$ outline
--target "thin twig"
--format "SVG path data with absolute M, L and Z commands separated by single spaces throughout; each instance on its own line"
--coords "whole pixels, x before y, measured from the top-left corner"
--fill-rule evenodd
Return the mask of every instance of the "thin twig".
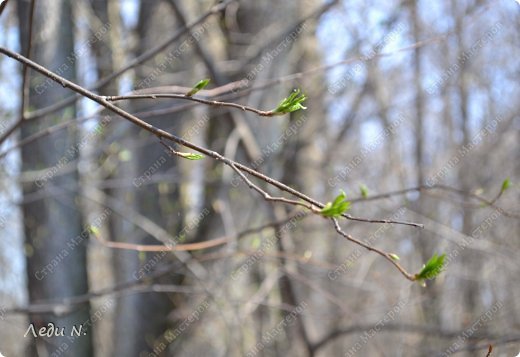
M 272 196 L 250 180 L 234 165 L 236 164 L 231 164 L 230 167 L 241 177 L 248 187 L 256 191 L 261 194 L 266 201 L 276 202 L 280 202 L 298 206 L 302 206 L 314 212 L 316 212 L 312 205 L 307 204 L 303 202 L 284 198 L 285 197 L 274 197 Z
M 407 194 L 411 192 L 417 192 L 433 190 L 441 190 L 455 193 L 464 197 L 469 197 L 479 201 L 486 206 L 493 207 L 503 215 L 512 218 L 520 218 L 520 215 L 512 212 L 508 212 L 495 204 L 502 196 L 504 191 L 501 190 L 493 199 L 489 200 L 477 194 L 446 185 L 438 184 L 434 185 L 422 185 L 404 189 L 371 196 L 365 197 L 360 197 L 349 200 L 352 202 L 358 202 L 379 200 Z M 479 209 L 482 206 L 478 206 Z
M 203 92 L 211 96 L 218 95 L 216 99 L 225 100 L 236 99 L 245 96 L 251 92 L 265 89 L 289 81 L 293 81 L 302 78 L 307 75 L 317 74 L 328 71 L 340 66 L 350 64 L 361 60 L 365 61 L 362 56 L 358 56 L 342 60 L 332 64 L 316 67 L 309 70 L 295 73 L 269 80 L 251 87 L 242 87 L 243 80 L 232 82 Z M 70 98 L 67 98 L 62 101 L 28 114 L 27 120 L 31 120 L 54 112 L 70 104 L 79 98 L 75 96 Z M 438 36 L 389 52 L 376 54 L 374 58 L 390 56 L 396 53 L 413 50 L 418 47 L 422 47 L 435 42 L 442 40 L 450 35 L 450 33 L 444 35 Z M 172 108 L 158 109 L 139 113 L 141 117 L 145 117 L 166 114 L 171 114 L 193 108 L 197 104 L 193 103 L 189 103 L 181 106 L 176 106 Z M 96 89 L 108 83 L 99 82 L 91 89 Z M 183 34 L 189 31 L 197 21 L 194 21 L 189 27 Z M 130 69 L 136 66 L 137 64 L 129 68 L 125 67 L 119 71 Z M 104 78 L 99 81 L 105 80 L 109 78 Z M 71 124 L 75 121 L 71 119 Z M 150 52 L 157 49 L 153 48 Z
M 309 75 L 321 71 L 327 71 L 342 65 L 346 65 L 364 59 L 360 56 L 347 59 L 329 65 L 313 68 L 309 70 L 288 75 L 267 81 L 251 87 L 243 88 L 239 88 L 243 80 L 228 83 L 219 87 L 208 90 L 200 91 L 209 97 L 215 97 L 220 100 L 224 100 L 236 99 L 245 96 L 251 92 L 261 90 L 279 84 L 301 78 L 305 75 Z M 188 103 L 183 105 L 166 108 L 144 111 L 135 113 L 142 118 L 175 113 L 193 108 L 198 104 L 194 103 Z M 437 41 L 437 37 L 415 44 L 384 54 L 385 56 L 389 56 L 395 53 L 413 49 L 418 46 L 424 46 L 430 43 Z M 61 103 L 60 106 L 53 108 L 50 106 L 46 108 L 42 108 L 40 113 L 34 112 L 28 114 L 28 119 L 35 119 L 38 117 L 49 114 L 62 108 Z M 154 89 L 157 90 L 163 89 L 174 90 L 181 88 L 177 86 L 170 86 L 166 87 L 157 87 L 145 89 L 146 91 Z M 1 159 L 10 151 L 15 148 L 20 146 L 20 144 L 5 150 L 0 156 Z M 53 132 L 46 129 L 33 135 L 47 135 Z M 62 124 L 67 125 L 73 125 L 77 124 L 76 118 Z M 376 54 L 376 57 L 384 55 L 382 54 Z M 190 89 L 191 88 L 186 88 L 186 92 Z
M 386 259 L 396 267 L 408 280 L 413 281 L 417 280 L 415 275 L 408 273 L 400 264 L 395 261 L 390 254 L 372 246 L 361 241 L 344 232 L 338 222 L 336 218 L 331 218 L 332 221 L 337 232 L 345 238 L 350 241 L 380 255 Z
M 213 6 L 210 10 L 188 25 L 184 27 L 155 47 L 147 51 L 128 63 L 120 69 L 106 77 L 99 79 L 89 90 L 95 90 L 105 86 L 113 80 L 117 78 L 129 70 L 149 60 L 191 31 L 191 29 L 203 23 L 211 16 L 216 14 L 225 9 L 228 5 L 237 0 L 226 0 Z M 68 106 L 78 100 L 81 96 L 74 95 L 43 108 L 34 111 L 26 115 L 26 120 L 33 120 L 55 112 L 63 108 Z M 0 143 L 17 129 L 20 119 L 18 119 L 6 132 L 1 138 Z
M 234 124 L 236 130 L 244 146 L 246 155 L 253 163 L 261 157 L 261 150 L 250 126 L 242 114 L 235 111 L 230 111 L 226 113 L 226 117 L 230 117 Z M 223 86 L 230 81 L 225 74 L 219 70 L 217 63 L 211 55 L 211 52 L 204 46 L 203 41 L 194 41 L 194 49 L 197 54 L 202 60 L 206 68 L 214 82 L 217 86 Z M 174 11 L 176 19 L 182 26 L 186 26 L 188 22 L 181 5 L 179 1 L 173 0 L 169 0 L 168 2 Z M 181 93 L 188 93 L 191 89 L 186 90 L 182 90 Z M 167 93 L 175 93 L 175 91 L 170 91 Z M 202 93 L 198 92 L 200 96 Z
M 27 104 L 29 93 L 28 67 L 25 63 L 22 68 L 21 98 L 20 109 L 20 114 L 18 120 L 10 127 L 0 137 L 0 144 L 4 142 L 14 131 L 18 129 L 26 118 L 25 111 Z M 25 55 L 27 58 L 31 58 L 32 46 L 32 37 L 34 18 L 34 12 L 36 0 L 31 0 L 29 7 L 29 20 L 27 38 L 27 46 Z M 2 10 L 7 2 L 2 3 Z
M 236 81 L 211 90 L 217 93 L 222 90 L 230 92 L 228 96 L 223 96 L 219 99 L 233 99 L 244 96 L 253 91 L 265 89 L 274 85 L 301 78 L 305 75 L 310 75 L 330 70 L 342 65 L 347 65 L 360 60 L 366 61 L 362 56 L 358 56 L 308 70 L 269 80 L 258 85 L 246 88 L 240 88 L 244 80 Z M 124 67 L 117 72 L 105 78 L 100 79 L 92 88 L 94 90 L 105 85 L 118 76 L 151 58 L 184 35 L 190 32 L 192 28 L 204 22 L 209 16 L 217 13 L 227 7 L 234 0 L 228 0 L 216 5 L 198 19 L 183 28 L 177 33 L 160 45 L 146 52 Z M 453 32 L 448 33 L 418 42 L 390 52 L 376 54 L 372 59 L 389 56 L 396 53 L 413 50 L 418 47 L 422 47 L 431 43 L 438 42 L 450 36 Z M 67 106 L 79 98 L 77 96 L 73 96 L 62 101 L 28 114 L 27 119 L 35 119 L 45 115 L 50 114 Z M 184 106 L 151 111 L 151 115 L 158 113 L 167 114 L 188 109 L 193 105 L 184 105 Z M 17 127 L 6 130 L 10 135 Z M 7 0 L 1 5 L 5 6 Z
M 424 225 L 419 223 L 405 221 L 401 221 L 388 219 L 371 219 L 367 218 L 355 217 L 345 213 L 344 212 L 341 216 L 349 220 L 358 221 L 369 223 L 376 223 L 393 224 L 397 224 L 410 226 L 420 228 L 424 228 Z
M 281 190 L 291 194 L 312 205 L 308 206 L 298 201 L 281 198 L 272 197 L 252 183 L 251 181 L 246 179 L 246 183 L 263 195 L 268 199 L 303 206 L 310 209 L 315 213 L 319 214 L 315 208 L 324 208 L 323 204 L 304 194 L 272 178 L 239 163 L 225 157 L 216 152 L 197 145 L 189 141 L 158 128 L 148 123 L 116 106 L 104 98 L 50 71 L 44 67 L 19 54 L 4 48 L 0 46 L 0 52 L 16 60 L 29 66 L 35 70 L 68 88 L 94 101 L 131 122 L 156 136 L 159 140 L 166 139 L 199 152 L 229 166 L 235 171 L 252 175 Z M 333 219 L 336 228 L 339 233 L 348 239 L 366 248 L 377 252 L 389 260 L 410 280 L 414 280 L 413 276 L 409 274 L 386 253 L 375 249 L 357 240 L 342 232 L 337 220 Z M 345 218 L 349 219 L 351 217 L 347 216 Z M 245 178 L 243 174 L 240 177 Z
M 187 96 L 186 94 L 173 94 L 156 93 L 154 94 L 135 94 L 131 95 L 111 96 L 105 96 L 104 99 L 111 102 L 116 101 L 138 99 L 148 99 L 169 98 L 185 100 L 196 102 L 213 106 L 224 107 L 230 107 L 240 109 L 243 111 L 249 111 L 261 116 L 269 117 L 273 116 L 280 115 L 279 113 L 272 111 L 274 110 L 265 111 L 239 104 L 234 103 L 211 100 L 204 99 L 191 96 Z
M 298 201 L 275 197 L 270 196 L 262 190 L 258 191 L 258 186 L 253 184 L 252 188 L 256 187 L 255 189 L 270 200 L 283 202 L 306 207 L 317 213 L 316 208 L 324 208 L 324 204 L 284 184 L 249 167 L 227 158 L 216 152 L 197 145 L 189 141 L 158 128 L 129 113 L 106 100 L 104 96 L 98 95 L 50 71 L 44 67 L 17 53 L 11 51 L 3 47 L 0 47 L 0 52 L 20 62 L 28 65 L 37 71 L 62 85 L 94 101 L 122 117 L 156 136 L 159 140 L 166 139 L 201 153 L 227 165 L 236 171 L 237 170 L 244 172 L 256 177 L 273 186 L 311 204 L 310 206 Z M 416 223 L 404 222 L 389 220 L 365 219 L 343 214 L 344 219 L 363 221 L 369 223 L 388 223 L 410 225 L 421 227 L 421 225 Z M 250 185 L 251 181 L 245 181 Z M 241 175 L 242 179 L 246 176 Z
M 3 12 L 5 7 L 7 4 L 9 0 L 0 0 L 0 16 L 1 16 Z
M 488 352 L 486 356 L 486 357 L 490 357 L 493 349 L 493 346 L 491 345 L 490 344 L 488 348 Z
M 93 235 L 101 244 L 110 248 L 139 251 L 148 252 L 180 251 L 191 251 L 202 250 L 219 246 L 224 245 L 251 234 L 259 232 L 268 228 L 272 228 L 286 223 L 296 218 L 299 220 L 304 218 L 307 214 L 301 211 L 284 219 L 257 227 L 245 230 L 231 237 L 221 237 L 197 243 L 178 244 L 156 245 L 146 245 L 121 242 L 108 241 L 98 234 Z

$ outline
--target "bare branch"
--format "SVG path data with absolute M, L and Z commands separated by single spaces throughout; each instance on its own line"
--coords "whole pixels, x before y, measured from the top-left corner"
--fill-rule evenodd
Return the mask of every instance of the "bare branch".
M 485 198 L 477 194 L 446 185 L 438 184 L 433 185 L 422 185 L 404 189 L 380 194 L 366 197 L 367 198 L 361 197 L 352 199 L 351 202 L 358 202 L 379 200 L 407 194 L 411 192 L 418 192 L 435 190 L 448 191 L 464 197 L 472 198 L 480 202 L 486 206 L 495 208 L 503 215 L 509 217 L 518 219 L 520 218 L 520 214 L 509 212 L 496 205 L 496 203 L 503 194 L 502 190 L 491 200 Z M 482 205 L 473 205 L 474 208 L 482 208 Z
M 19 128 L 22 123 L 25 119 L 25 110 L 27 106 L 29 91 L 28 70 L 28 66 L 24 64 L 22 71 L 21 96 L 20 111 L 20 116 L 18 120 L 0 136 L 0 144 L 4 142 L 15 130 Z M 32 38 L 34 18 L 34 11 L 36 0 L 31 0 L 29 11 L 29 23 L 27 37 L 27 46 L 25 54 L 27 58 L 31 58 L 32 42 Z M 3 8 L 7 3 L 7 1 L 1 4 L 0 15 L 3 9 Z
M 254 108 L 247 106 L 234 103 L 217 101 L 213 100 L 209 100 L 185 95 L 187 94 L 171 94 L 158 93 L 154 94 L 139 94 L 116 96 L 105 96 L 104 99 L 108 101 L 116 101 L 138 99 L 148 99 L 169 98 L 185 100 L 206 104 L 211 106 L 224 107 L 230 107 L 240 109 L 243 111 L 247 111 L 252 112 L 260 116 L 270 117 L 275 116 L 279 114 L 271 110 L 265 111 Z
M 386 259 L 396 267 L 407 279 L 411 281 L 415 281 L 416 277 L 412 274 L 408 273 L 400 264 L 395 261 L 390 254 L 363 242 L 359 240 L 344 232 L 341 228 L 336 218 L 331 218 L 332 221 L 337 232 L 345 238 L 350 241 L 380 255 Z
M 237 0 L 226 0 L 213 6 L 210 10 L 188 25 L 183 27 L 174 34 L 155 47 L 147 51 L 130 62 L 115 72 L 106 77 L 99 80 L 89 89 L 91 90 L 95 90 L 105 86 L 113 80 L 117 78 L 129 70 L 149 60 L 172 44 L 179 40 L 193 28 L 205 22 L 209 17 L 218 13 L 227 7 L 228 5 Z M 28 114 L 25 119 L 28 120 L 36 119 L 54 112 L 68 106 L 78 100 L 81 96 L 76 95 L 66 98 L 45 108 L 39 109 Z M 12 127 L 8 129 L 4 135 L 0 139 L 0 143 L 15 131 L 20 124 L 22 119 L 20 117 Z
M 240 175 L 250 187 L 263 195 L 268 200 L 277 201 L 306 207 L 316 214 L 320 214 L 318 208 L 323 208 L 324 204 L 274 179 L 248 167 L 225 157 L 214 151 L 204 148 L 182 138 L 158 128 L 144 121 L 109 102 L 105 98 L 94 93 L 48 70 L 42 66 L 26 58 L 19 54 L 0 47 L 0 52 L 30 67 L 66 87 L 94 101 L 131 122 L 156 136 L 159 140 L 166 139 L 201 153 L 227 165 L 237 172 L 240 172 Z M 258 178 L 269 184 L 298 198 L 310 204 L 309 206 L 299 201 L 291 200 L 279 197 L 272 197 L 248 180 L 243 173 L 246 173 Z M 334 219 L 336 230 L 347 239 L 366 248 L 377 252 L 391 261 L 408 279 L 413 280 L 413 276 L 409 274 L 386 253 L 372 248 L 342 232 L 336 219 Z M 348 219 L 356 220 L 371 221 L 353 217 L 343 214 L 342 216 Z M 397 221 L 381 220 L 376 223 L 398 223 Z
M 261 226 L 245 230 L 231 237 L 221 237 L 197 243 L 177 244 L 155 245 L 145 245 L 121 242 L 108 241 L 99 235 L 95 234 L 95 238 L 103 245 L 111 248 L 120 249 L 149 252 L 176 251 L 189 251 L 202 250 L 219 246 L 224 245 L 252 234 L 260 232 L 266 229 L 275 227 L 286 223 L 296 218 L 299 220 L 307 216 L 307 214 L 303 212 L 298 212 L 282 220 L 271 222 Z
M 1 0 L 0 3 L 0 16 L 1 16 L 9 0 Z

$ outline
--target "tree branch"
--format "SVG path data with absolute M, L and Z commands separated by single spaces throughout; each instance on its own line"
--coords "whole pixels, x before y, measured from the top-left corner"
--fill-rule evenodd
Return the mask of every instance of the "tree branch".
M 398 263 L 392 257 L 390 254 L 363 242 L 357 239 L 346 233 L 342 230 L 340 225 L 336 218 L 330 218 L 333 222 L 336 231 L 342 236 L 348 240 L 367 249 L 368 250 L 376 253 L 380 255 L 386 259 L 396 267 L 408 280 L 413 281 L 417 280 L 415 275 L 409 273 Z
M 162 142 L 163 138 L 183 146 L 192 149 L 227 165 L 239 174 L 251 188 L 262 194 L 266 200 L 278 201 L 294 205 L 298 205 L 306 207 L 314 213 L 320 215 L 318 208 L 323 208 L 324 204 L 270 177 L 239 163 L 229 159 L 216 152 L 197 145 L 189 141 L 158 128 L 144 121 L 109 102 L 102 96 L 96 94 L 50 71 L 44 67 L 30 60 L 19 54 L 4 48 L 0 46 L 0 52 L 30 67 L 66 87 L 94 101 L 136 125 L 153 134 Z M 245 177 L 244 173 L 249 174 L 259 179 L 308 203 L 306 204 L 301 202 L 280 197 L 272 197 Z M 377 252 L 391 261 L 408 279 L 413 280 L 409 274 L 386 253 L 370 247 L 370 250 Z M 385 220 L 372 220 L 357 218 L 343 213 L 342 216 L 348 219 L 355 220 L 360 220 L 368 222 L 405 224 L 410 225 L 410 223 L 403 223 L 395 221 Z M 339 226 L 336 219 L 334 219 L 336 230 L 342 235 L 349 240 L 368 249 L 368 246 L 361 242 L 344 233 Z M 420 226 L 417 223 L 412 225 Z
M 187 96 L 186 94 L 171 94 L 157 93 L 155 94 L 139 94 L 116 96 L 105 96 L 104 99 L 108 101 L 133 100 L 131 99 L 146 99 L 169 98 L 185 100 L 206 104 L 211 106 L 224 107 L 230 107 L 240 109 L 243 111 L 247 111 L 252 112 L 260 116 L 270 117 L 280 115 L 272 110 L 266 111 L 261 110 L 247 106 L 234 103 L 211 100 L 204 99 L 191 96 Z
M 381 328 L 381 332 L 403 333 L 404 332 L 427 335 L 433 335 L 440 338 L 451 339 L 461 336 L 466 331 L 447 330 L 434 326 L 430 326 L 410 324 L 401 324 L 391 323 L 389 324 L 384 324 Z M 329 333 L 313 345 L 314 352 L 318 351 L 334 340 L 342 336 L 372 330 L 377 323 L 371 324 L 366 324 L 354 325 L 349 327 L 337 329 Z M 474 334 L 466 337 L 471 340 L 480 340 L 484 339 L 493 340 L 507 339 L 508 341 L 519 340 L 520 336 L 504 336 L 489 334 Z
M 188 25 L 183 27 L 174 34 L 155 47 L 147 51 L 131 61 L 117 71 L 104 78 L 97 81 L 89 90 L 95 90 L 105 86 L 113 80 L 129 70 L 149 60 L 175 42 L 191 31 L 191 29 L 203 23 L 211 16 L 218 13 L 226 8 L 228 5 L 237 0 L 226 0 L 213 6 L 210 10 Z M 52 104 L 47 107 L 33 111 L 27 115 L 25 119 L 28 120 L 36 119 L 54 112 L 68 106 L 78 100 L 80 97 L 75 95 Z M 21 119 L 19 118 L 12 127 L 8 129 L 4 135 L 0 139 L 1 144 L 20 124 Z
M 9 0 L 0 0 L 0 16 L 1 16 Z

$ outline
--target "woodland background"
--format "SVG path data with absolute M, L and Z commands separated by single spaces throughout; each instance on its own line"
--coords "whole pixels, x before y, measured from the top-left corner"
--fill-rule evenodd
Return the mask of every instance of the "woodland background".
M 343 238 L 326 219 L 297 205 L 266 201 L 228 166 L 209 157 L 194 162 L 170 154 L 154 135 L 60 85 L 4 55 L 0 56 L 0 352 L 7 356 L 401 356 L 485 356 L 492 344 L 492 356 L 515 356 L 520 350 L 520 266 L 519 262 L 520 94 L 520 5 L 513 0 L 415 1 L 257 1 L 97 0 L 1 1 L 0 44 L 105 97 L 141 90 L 150 93 L 185 93 L 203 77 L 212 80 L 196 97 L 237 103 L 264 110 L 272 109 L 296 87 L 307 95 L 306 108 L 283 116 L 264 117 L 239 109 L 164 98 L 118 101 L 113 103 L 147 122 L 253 168 L 321 202 L 332 201 L 343 189 L 351 203 L 350 215 L 371 220 L 381 218 L 424 224 L 424 229 L 406 225 L 341 219 L 343 231 L 364 242 L 400 257 L 400 264 L 414 274 L 434 254 L 446 254 L 446 271 L 424 286 L 406 279 L 388 260 Z M 59 327 L 85 326 L 87 334 L 77 338 L 23 338 L 31 322 L 37 328 L 50 322 Z M 198 250 L 147 252 L 119 248 L 125 243 L 171 247 L 179 244 L 202 243 L 222 237 L 228 243 Z M 274 196 L 293 197 L 251 176 L 253 182 Z

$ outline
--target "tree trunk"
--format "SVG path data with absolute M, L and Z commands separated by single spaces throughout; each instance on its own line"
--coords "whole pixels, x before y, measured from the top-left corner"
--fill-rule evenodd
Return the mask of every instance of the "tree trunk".
M 180 196 L 179 172 L 177 166 L 178 158 L 169 156 L 165 149 L 155 137 L 128 123 L 117 123 L 114 132 L 113 142 L 117 144 L 117 152 L 114 157 L 122 158 L 121 153 L 127 152 L 131 157 L 129 161 L 119 160 L 115 176 L 128 184 L 112 189 L 113 196 L 121 203 L 149 219 L 176 237 L 184 223 L 184 216 Z M 164 343 L 163 335 L 169 326 L 176 323 L 167 319 L 174 308 L 174 295 L 160 292 L 151 292 L 144 294 L 125 295 L 118 299 L 114 328 L 114 356 L 136 356 L 151 352 L 157 344 Z M 170 16 L 164 16 L 166 4 L 155 0 L 141 3 L 137 29 L 139 41 L 136 57 L 155 45 L 155 40 L 161 34 L 174 31 L 175 25 Z M 114 254 L 114 268 L 117 281 L 134 281 L 162 268 L 172 259 L 172 254 L 156 253 L 141 254 L 137 252 L 116 250 Z M 111 223 L 111 234 L 114 240 L 142 244 L 160 244 L 157 240 L 142 231 L 131 221 L 113 216 Z M 157 75 L 152 73 L 161 67 L 161 56 L 157 56 L 157 63 L 153 60 L 136 70 L 134 81 L 134 89 L 170 84 L 164 80 L 178 63 L 176 59 Z M 181 116 L 162 115 L 145 118 L 149 123 L 175 133 L 179 133 L 182 122 Z M 181 274 L 174 277 L 166 276 L 153 282 L 165 284 L 180 284 L 183 279 Z M 149 102 L 129 102 L 133 112 L 146 108 Z M 160 108 L 171 103 L 165 101 L 154 103 L 154 108 Z M 166 52 L 175 51 L 176 47 L 171 46 Z M 168 178 L 157 179 L 163 174 Z
M 88 293 L 86 257 L 86 246 L 88 234 L 82 225 L 78 193 L 78 172 L 76 167 L 79 153 L 76 130 L 70 129 L 66 131 L 60 131 L 23 146 L 21 150 L 22 171 L 35 173 L 36 180 L 23 183 L 23 202 L 22 206 L 27 260 L 27 273 L 30 304 Z M 39 2 L 35 8 L 32 53 L 32 59 L 46 67 L 73 81 L 75 77 L 75 60 L 71 0 L 57 0 L 49 2 Z M 66 348 L 68 356 L 92 356 L 92 346 L 90 323 L 90 303 L 84 303 L 73 307 L 72 312 L 61 316 L 49 314 L 34 314 L 29 317 L 36 330 L 52 322 L 56 328 L 64 328 L 66 337 L 35 338 L 29 355 L 44 355 Z M 41 108 L 70 95 L 69 91 L 49 80 L 32 72 L 30 76 L 31 82 L 27 108 Z M 53 114 L 25 123 L 21 126 L 21 140 L 49 126 L 73 119 L 75 115 L 75 106 L 70 106 Z M 28 2 L 19 1 L 18 14 L 22 34 L 21 39 L 22 49 L 27 53 L 27 36 L 29 23 Z M 79 337 L 69 337 L 72 329 L 81 325 L 86 333 Z

